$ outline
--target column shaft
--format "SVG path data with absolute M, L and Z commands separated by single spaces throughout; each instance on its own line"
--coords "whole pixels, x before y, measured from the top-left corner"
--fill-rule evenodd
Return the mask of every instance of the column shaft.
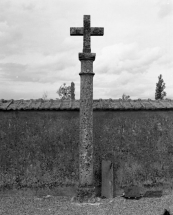
M 88 186 L 92 186 L 93 184 L 93 75 L 94 77 L 93 68 L 93 62 L 95 59 L 95 54 L 91 53 L 80 53 L 79 55 L 79 59 L 81 62 L 81 71 L 80 75 L 81 79 L 80 86 L 80 134 L 79 155 L 79 182 L 81 187 Z
M 89 185 L 89 186 L 93 184 L 93 74 L 88 74 L 85 73 L 81 74 L 81 83 L 80 104 L 80 135 L 79 156 L 79 177 L 80 185 L 82 186 Z

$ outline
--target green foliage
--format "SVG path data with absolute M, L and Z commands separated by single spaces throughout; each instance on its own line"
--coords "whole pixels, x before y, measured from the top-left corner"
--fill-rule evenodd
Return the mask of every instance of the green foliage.
M 57 92 L 61 100 L 70 100 L 71 98 L 71 87 L 70 86 L 66 86 L 66 83 L 65 83 L 61 86 L 60 86 L 59 90 Z
M 160 99 L 164 99 L 165 95 L 166 97 L 166 92 L 164 91 L 165 87 L 165 84 L 162 78 L 162 77 L 161 73 L 159 77 L 158 75 L 158 83 L 156 83 L 156 87 L 155 98 L 156 100 Z
M 75 85 L 72 81 L 71 83 L 71 86 L 66 86 L 66 83 L 65 83 L 61 86 L 60 87 L 58 91 L 57 92 L 61 100 L 66 100 L 75 99 Z
M 75 86 L 74 82 L 71 82 L 71 99 L 75 100 Z
M 122 100 L 126 100 L 126 101 L 130 99 L 130 96 L 128 95 L 123 94 L 122 96 Z
M 48 92 L 47 91 L 43 93 L 42 99 L 44 100 L 48 99 Z

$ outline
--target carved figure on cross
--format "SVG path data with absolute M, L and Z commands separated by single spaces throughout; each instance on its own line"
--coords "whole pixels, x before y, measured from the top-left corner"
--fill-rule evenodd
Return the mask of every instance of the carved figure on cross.
M 70 30 L 70 35 L 73 36 L 83 36 L 83 53 L 91 53 L 90 36 L 103 36 L 104 32 L 104 28 L 100 27 L 90 27 L 90 15 L 84 15 L 84 21 L 83 26 L 85 27 L 71 27 Z

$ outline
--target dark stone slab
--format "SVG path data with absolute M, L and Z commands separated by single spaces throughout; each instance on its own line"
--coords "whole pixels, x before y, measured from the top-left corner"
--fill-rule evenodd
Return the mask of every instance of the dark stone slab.
M 114 197 L 114 193 L 113 190 L 114 192 L 113 185 L 114 187 L 113 178 L 113 163 L 109 160 L 102 160 L 102 175 L 101 196 L 104 197 L 108 198 L 112 198 Z
M 165 209 L 163 215 L 171 215 L 169 211 Z
M 141 192 L 139 187 L 134 185 L 134 186 L 127 187 L 124 189 L 124 193 L 122 197 L 126 198 L 127 199 L 137 199 L 135 200 L 142 198 Z
M 160 191 L 146 191 L 146 193 L 142 196 L 145 197 L 149 198 L 158 197 L 162 197 L 163 193 L 162 190 L 158 190 Z

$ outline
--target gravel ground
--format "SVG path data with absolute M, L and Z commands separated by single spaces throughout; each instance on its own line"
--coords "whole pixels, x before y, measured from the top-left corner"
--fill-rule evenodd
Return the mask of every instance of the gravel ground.
M 149 215 L 159 215 L 163 214 L 164 208 L 169 209 L 173 215 L 173 193 L 166 194 L 160 198 L 143 198 L 139 200 L 127 200 L 123 198 L 119 197 L 112 199 L 102 199 L 98 202 L 93 204 L 88 204 L 84 203 L 80 204 L 71 202 L 71 196 L 67 196 L 65 197 L 61 196 L 45 195 L 37 195 L 31 191 L 26 191 L 17 190 L 19 191 L 14 191 L 0 192 L 0 215 L 62 215 L 96 215 L 94 214 L 103 215 Z

